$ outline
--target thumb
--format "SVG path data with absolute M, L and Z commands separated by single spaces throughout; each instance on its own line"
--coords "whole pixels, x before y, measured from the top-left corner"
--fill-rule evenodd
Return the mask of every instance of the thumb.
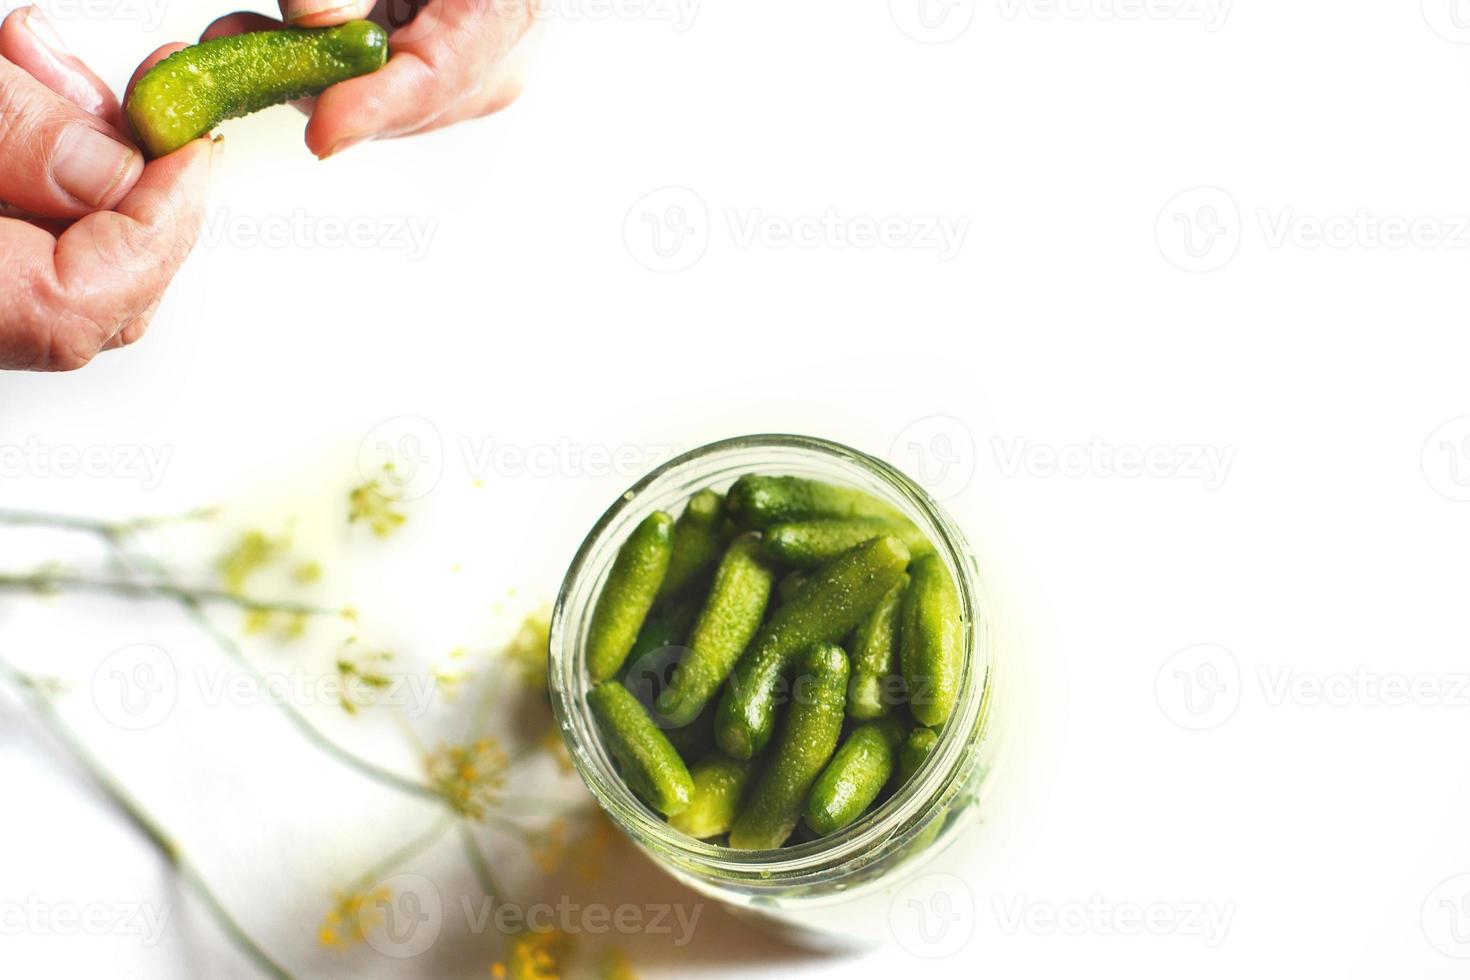
M 0 58 L 0 199 L 26 212 L 45 217 L 72 218 L 116 205 L 137 181 L 143 170 L 143 156 L 115 128 L 54 92 L 16 65 Z

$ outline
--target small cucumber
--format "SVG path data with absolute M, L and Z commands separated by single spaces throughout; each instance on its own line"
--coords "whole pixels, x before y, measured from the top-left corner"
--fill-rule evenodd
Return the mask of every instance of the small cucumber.
M 661 725 L 665 734 L 686 763 L 692 763 L 702 758 L 715 747 L 714 726 L 715 706 L 712 701 L 695 719 L 684 725 L 670 726 L 667 721 L 655 716 L 655 722 Z
M 900 613 L 908 579 L 906 574 L 902 581 L 888 592 L 868 616 L 854 630 L 849 646 L 852 658 L 852 671 L 847 704 L 848 715 L 855 720 L 869 720 L 885 715 L 903 699 L 903 682 L 898 670 L 899 632 Z
M 915 557 L 932 551 L 932 545 L 924 534 L 910 521 L 878 518 L 848 518 L 809 521 L 772 525 L 764 530 L 762 537 L 766 553 L 777 561 L 800 568 L 815 568 L 832 560 L 853 547 L 884 534 L 890 534 L 903 540 Z
M 807 825 L 819 835 L 827 835 L 847 826 L 868 810 L 894 772 L 898 747 L 907 733 L 902 723 L 891 717 L 857 726 L 842 744 L 814 784 L 807 799 L 805 818 Z
M 779 606 L 738 661 L 721 700 L 716 721 L 716 737 L 721 748 L 734 758 L 749 759 L 759 753 L 772 735 L 781 678 L 794 656 L 814 644 L 837 641 L 859 623 L 901 579 L 910 556 L 907 548 L 899 538 L 883 536 L 859 546 L 815 572 L 789 603 Z
M 902 520 L 903 516 L 897 509 L 873 496 L 855 489 L 799 477 L 747 475 L 736 481 L 727 494 L 726 505 L 731 516 L 744 528 L 761 529 L 777 524 L 828 518 L 882 518 Z
M 684 598 L 653 610 L 646 618 L 627 657 L 625 672 L 658 670 L 658 677 L 644 676 L 639 679 L 639 683 L 653 686 L 655 693 L 662 691 L 668 682 L 673 662 L 683 653 L 685 643 L 700 607 L 695 598 Z M 667 651 L 662 657 L 654 658 L 647 664 L 641 663 L 660 651 Z M 623 683 L 632 689 L 634 682 L 625 676 Z
M 833 643 L 819 643 L 806 649 L 797 659 L 797 680 L 779 741 L 748 802 L 743 806 L 729 833 L 729 847 L 745 850 L 779 848 L 791 835 L 801 819 L 808 792 L 831 758 L 841 732 L 849 667 L 845 652 Z
M 918 726 L 908 733 L 899 750 L 897 771 L 895 778 L 895 787 L 900 786 L 907 782 L 922 765 L 937 744 L 939 736 L 934 730 Z
M 728 832 L 757 768 L 757 762 L 750 760 L 736 760 L 716 750 L 705 757 L 690 770 L 694 783 L 693 801 L 689 807 L 669 820 L 670 826 L 697 839 L 710 839 Z
M 947 719 L 956 701 L 962 664 L 964 626 L 957 589 L 948 570 L 937 555 L 928 555 L 916 561 L 911 569 L 911 582 L 904 597 L 901 632 L 901 664 L 911 712 L 920 725 L 937 728 Z
M 673 746 L 635 697 L 616 681 L 607 681 L 592 689 L 587 696 L 589 705 L 599 725 L 609 752 L 618 763 L 624 779 L 632 791 L 652 807 L 667 816 L 677 815 L 688 807 L 693 799 L 694 785 L 688 768 Z
M 672 548 L 672 518 L 665 512 L 655 512 L 638 525 L 620 550 L 594 607 L 587 645 L 588 670 L 593 679 L 599 681 L 614 677 L 628 657 L 666 573 Z
M 680 725 L 693 720 L 717 691 L 761 625 L 774 583 L 774 573 L 762 554 L 759 540 L 753 536 L 738 538 L 729 548 L 720 562 L 710 592 L 689 636 L 688 653 L 675 669 L 670 687 L 657 700 L 657 709 L 671 724 Z
M 660 601 L 679 595 L 691 586 L 719 560 L 724 544 L 722 536 L 726 519 L 723 509 L 723 498 L 712 490 L 704 490 L 694 495 L 674 525 L 673 548 L 667 572 L 658 597 Z
M 781 603 L 788 603 L 806 582 L 809 576 L 807 572 L 798 569 L 788 573 L 779 580 L 777 587 L 777 594 Z
M 161 60 L 138 81 L 127 101 L 127 114 L 143 144 L 153 158 L 165 155 L 212 131 L 220 122 L 321 92 L 330 85 L 380 69 L 387 61 L 388 34 L 375 23 L 361 20 L 323 29 L 279 29 L 216 38 L 183 49 Z

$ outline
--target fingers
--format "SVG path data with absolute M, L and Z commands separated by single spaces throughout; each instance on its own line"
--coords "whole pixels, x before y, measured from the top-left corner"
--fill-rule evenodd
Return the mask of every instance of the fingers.
M 419 9 L 413 20 L 393 32 L 390 39 L 391 58 L 381 71 L 330 87 L 320 97 L 306 133 L 308 148 L 324 158 L 366 139 L 396 136 L 438 127 L 446 119 L 455 119 L 503 104 L 495 97 L 485 97 L 485 85 L 534 22 L 532 2 L 489 2 L 485 0 L 438 0 Z
M 25 7 L 14 10 L 0 25 L 0 56 L 25 70 L 51 90 L 87 112 L 100 117 L 120 131 L 124 130 L 119 103 L 107 85 L 68 49 L 51 24 L 36 7 Z
M 45 217 L 70 218 L 115 205 L 135 184 L 144 167 L 141 153 L 114 127 L 55 93 L 20 67 L 0 60 L 0 199 L 27 212 Z
M 209 25 L 202 34 L 200 40 L 205 41 L 220 37 L 259 31 L 278 29 L 284 26 L 281 21 L 258 13 L 244 11 L 228 14 L 218 18 Z
M 203 138 L 163 158 L 149 163 L 136 185 L 112 211 L 96 212 L 77 221 L 55 242 L 30 239 L 27 249 L 55 248 L 48 270 L 43 259 L 30 264 L 43 270 L 30 275 L 29 290 L 37 314 L 31 321 L 33 367 L 66 371 L 86 364 L 100 349 L 129 342 L 140 336 L 160 297 L 196 241 L 202 218 L 206 185 L 216 145 Z M 24 227 L 37 235 L 45 234 L 15 221 L 0 229 L 0 235 L 11 235 Z
M 321 27 L 339 24 L 352 20 L 366 18 L 375 5 L 375 0 L 281 0 L 280 6 L 284 19 L 293 26 L 304 27 Z

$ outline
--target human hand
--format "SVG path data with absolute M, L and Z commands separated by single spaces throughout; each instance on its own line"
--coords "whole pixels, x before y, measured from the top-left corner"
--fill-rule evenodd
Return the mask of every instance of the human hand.
M 314 100 L 305 100 L 300 107 L 311 116 L 306 132 L 307 148 L 323 159 L 365 140 L 418 134 L 498 112 L 520 96 L 525 38 L 534 23 L 536 0 L 390 0 L 374 13 L 376 0 L 279 0 L 285 24 L 301 27 L 325 27 L 371 16 L 390 32 L 390 57 L 385 67 L 374 73 L 333 85 Z M 214 21 L 202 38 L 281 28 L 283 22 L 254 13 L 234 13 Z
M 171 156 L 148 164 L 128 139 L 117 98 L 86 65 L 70 53 L 37 9 L 20 7 L 0 24 L 0 357 L 2 369 L 70 370 L 85 366 L 99 351 L 122 347 L 141 337 L 169 282 L 195 242 L 202 215 L 204 192 L 214 150 L 209 140 L 198 140 Z

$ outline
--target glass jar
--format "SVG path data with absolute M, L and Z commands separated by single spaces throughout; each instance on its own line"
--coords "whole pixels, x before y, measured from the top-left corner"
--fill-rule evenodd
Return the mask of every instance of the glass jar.
M 596 523 L 573 560 L 557 599 L 550 631 L 549 685 L 554 712 L 576 769 L 606 813 L 655 863 L 684 884 L 804 946 L 848 949 L 873 944 L 889 933 L 890 903 L 897 888 L 953 847 L 964 831 L 977 825 L 982 791 L 993 765 L 992 707 L 995 678 L 995 644 L 979 570 L 959 530 L 920 486 L 887 463 L 827 440 L 788 435 L 754 435 L 709 444 L 665 463 L 634 485 Z M 707 487 L 724 491 L 736 478 L 751 473 L 800 476 L 856 487 L 899 507 L 929 538 L 956 580 L 964 616 L 965 662 L 957 703 L 935 748 L 920 770 L 886 801 L 838 833 L 773 850 L 742 851 L 695 839 L 676 831 L 624 786 L 585 702 L 590 683 L 584 663 L 585 645 L 593 607 L 620 546 L 639 522 L 658 509 L 677 514 L 689 496 Z

